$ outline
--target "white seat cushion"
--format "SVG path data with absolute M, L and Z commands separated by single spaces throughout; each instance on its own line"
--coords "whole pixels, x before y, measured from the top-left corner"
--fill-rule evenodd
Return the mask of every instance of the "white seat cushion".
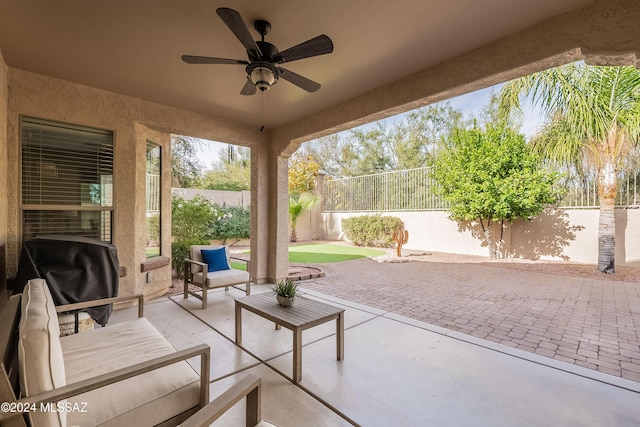
M 199 376 L 187 362 L 180 362 L 169 366 L 89 392 L 67 399 L 71 403 L 87 403 L 87 413 L 73 412 L 68 414 L 69 425 L 86 426 L 119 426 L 154 425 L 181 413 L 199 404 Z M 173 347 L 144 317 L 132 321 L 114 324 L 94 330 L 61 338 L 65 367 L 69 384 L 154 358 L 175 352 Z
M 63 353 L 59 336 L 60 332 L 57 315 L 52 297 L 45 281 L 41 279 L 31 279 L 25 287 L 22 296 L 22 309 L 19 327 L 19 343 L 18 347 L 19 373 L 22 391 L 28 396 L 32 396 L 36 394 L 66 385 L 65 376 L 65 366 L 63 360 Z M 66 416 L 65 412 L 34 412 L 30 415 L 34 426 L 66 426 Z
M 250 276 L 248 272 L 231 268 L 230 270 L 223 270 L 207 273 L 206 286 L 209 288 L 213 288 L 237 284 L 249 282 Z M 203 272 L 193 274 L 193 280 L 197 283 L 202 283 L 203 279 Z

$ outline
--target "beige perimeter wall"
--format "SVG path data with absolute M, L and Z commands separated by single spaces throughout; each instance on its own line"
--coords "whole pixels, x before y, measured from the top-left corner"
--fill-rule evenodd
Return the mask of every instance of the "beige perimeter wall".
M 181 188 L 174 188 L 170 189 L 173 197 L 179 197 L 185 200 L 190 200 L 198 195 L 202 196 L 219 205 L 225 204 L 228 206 L 238 206 L 246 208 L 250 207 L 251 201 L 251 191 L 234 191 L 212 190 L 201 189 Z
M 504 244 L 503 253 L 509 257 L 532 259 L 551 259 L 593 264 L 597 263 L 598 232 L 598 221 L 599 211 L 594 209 L 549 210 L 529 222 L 519 220 L 508 226 L 504 234 Z M 447 212 L 389 212 L 383 214 L 401 218 L 409 232 L 409 241 L 404 247 L 408 249 L 475 255 L 488 256 L 488 250 L 481 241 L 479 225 L 457 223 L 449 219 Z M 640 266 L 640 209 L 616 209 L 616 264 Z M 347 240 L 341 227 L 341 219 L 364 214 L 362 213 L 321 213 L 321 239 L 334 240 Z M 304 232 L 308 236 L 314 232 Z

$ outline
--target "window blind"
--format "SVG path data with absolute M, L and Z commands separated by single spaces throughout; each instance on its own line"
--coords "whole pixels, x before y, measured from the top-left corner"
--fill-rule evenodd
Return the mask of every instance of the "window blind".
M 22 145 L 21 174 L 23 237 L 28 238 L 44 234 L 71 234 L 95 238 L 111 242 L 113 198 L 113 132 L 40 119 L 24 117 L 21 122 L 21 139 Z

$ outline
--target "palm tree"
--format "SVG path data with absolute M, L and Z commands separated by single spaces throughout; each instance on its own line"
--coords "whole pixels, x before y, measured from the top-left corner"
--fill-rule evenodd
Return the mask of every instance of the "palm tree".
M 318 196 L 312 193 L 303 193 L 299 195 L 291 195 L 289 199 L 289 213 L 291 228 L 291 236 L 290 238 L 291 242 L 297 242 L 297 237 L 296 226 L 298 218 L 307 210 L 312 208 L 318 201 Z
M 537 105 L 546 118 L 546 124 L 541 133 L 532 139 L 531 143 L 547 160 L 574 170 L 588 170 L 597 172 L 600 213 L 598 236 L 598 271 L 605 273 L 615 273 L 615 226 L 614 207 L 617 194 L 617 176 L 629 162 L 631 150 L 638 145 L 640 129 L 640 71 L 633 67 L 589 66 L 578 62 L 543 71 L 508 82 L 500 92 L 500 116 L 505 119 L 514 114 L 521 115 L 521 98 L 527 100 L 533 105 Z

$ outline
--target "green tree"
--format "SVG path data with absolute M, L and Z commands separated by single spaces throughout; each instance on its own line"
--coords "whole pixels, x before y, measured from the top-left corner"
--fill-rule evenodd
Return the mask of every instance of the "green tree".
M 399 116 L 384 123 L 379 123 L 374 127 L 362 127 L 346 132 L 332 135 L 304 143 L 297 152 L 303 157 L 312 156 L 329 178 L 335 178 L 364 175 L 387 171 L 421 167 L 432 164 L 437 148 L 455 128 L 468 126 L 468 122 L 464 120 L 462 113 L 447 103 L 440 103 L 415 110 L 403 116 Z
M 212 169 L 206 172 L 202 177 L 199 183 L 200 188 L 214 190 L 237 191 L 250 190 L 251 165 L 250 156 L 250 148 L 230 145 L 228 147 L 220 150 L 218 154 L 219 160 L 212 165 Z
M 296 229 L 297 221 L 302 214 L 313 207 L 318 203 L 318 196 L 312 193 L 305 193 L 298 195 L 290 195 L 288 209 L 291 228 L 291 242 L 297 242 L 297 233 Z
M 466 128 L 471 124 L 469 120 L 465 120 L 461 111 L 452 107 L 448 101 L 413 110 L 406 115 L 406 121 L 396 129 L 404 135 L 402 142 L 396 145 L 396 150 L 398 157 L 396 169 L 405 169 L 421 167 L 431 165 L 437 153 L 437 148 L 441 147 L 455 129 Z
M 353 176 L 375 174 L 394 169 L 392 147 L 389 136 L 388 128 L 382 122 L 378 122 L 375 127 L 370 129 L 362 128 L 355 129 L 351 131 L 350 140 L 350 144 L 344 148 L 348 148 L 346 157 L 352 159 L 351 172 Z
M 514 80 L 506 84 L 500 93 L 502 117 L 522 115 L 521 103 L 524 99 L 539 107 L 546 117 L 547 123 L 542 132 L 532 142 L 538 151 L 551 162 L 575 170 L 595 171 L 597 176 L 600 211 L 598 235 L 598 271 L 605 273 L 615 273 L 615 222 L 614 209 L 617 192 L 617 180 L 619 173 L 629 161 L 631 151 L 638 145 L 640 130 L 640 71 L 633 67 L 603 67 L 580 64 L 568 64 Z
M 205 172 L 199 183 L 199 187 L 202 188 L 212 190 L 235 191 L 242 191 L 250 189 L 250 169 L 234 164 L 229 165 L 223 170 L 218 169 Z
M 345 143 L 345 138 L 340 134 L 332 134 L 325 137 L 303 143 L 294 154 L 303 158 L 310 156 L 319 164 L 319 169 L 323 171 L 328 177 L 336 177 L 341 176 L 341 164 L 342 156 L 335 154 L 340 152 L 341 148 Z
M 198 160 L 197 152 L 201 143 L 199 139 L 191 137 L 171 134 L 171 151 L 172 187 L 191 188 L 198 181 L 202 165 Z
M 457 221 L 478 221 L 492 260 L 497 257 L 505 221 L 510 223 L 519 218 L 529 220 L 540 213 L 548 205 L 556 203 L 558 199 L 554 186 L 559 174 L 540 169 L 538 159 L 529 149 L 523 136 L 508 128 L 488 125 L 485 131 L 478 128 L 454 131 L 436 160 L 432 175 L 439 185 L 437 190 L 442 198 L 450 203 L 450 218 Z M 501 233 L 498 245 L 494 244 L 493 222 L 500 222 Z
M 486 126 L 490 124 L 503 126 L 504 127 L 509 127 L 513 129 L 521 129 L 523 122 L 522 118 L 517 115 L 512 115 L 506 118 L 501 111 L 502 100 L 499 93 L 496 93 L 492 91 L 489 99 L 489 103 L 483 107 L 478 116 L 474 119 L 483 126 Z

